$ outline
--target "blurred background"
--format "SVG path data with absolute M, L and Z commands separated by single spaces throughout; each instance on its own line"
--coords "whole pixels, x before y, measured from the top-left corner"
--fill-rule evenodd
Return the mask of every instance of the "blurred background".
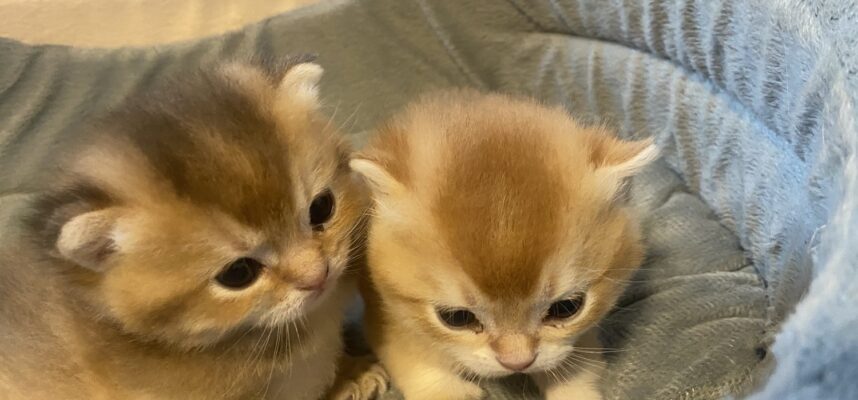
M 31 44 L 57 44 L 92 47 L 142 46 L 175 42 L 209 36 L 240 28 L 246 25 L 319 0 L 83 0 L 0 0 L 0 37 L 12 38 Z

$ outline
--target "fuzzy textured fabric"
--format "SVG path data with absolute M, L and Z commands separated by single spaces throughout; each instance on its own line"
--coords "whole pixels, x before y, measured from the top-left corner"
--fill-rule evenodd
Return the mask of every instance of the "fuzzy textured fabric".
M 858 399 L 858 312 L 854 307 L 858 302 L 858 247 L 854 244 L 858 233 L 858 111 L 858 18 L 858 4 L 850 2 L 826 1 L 810 7 L 808 16 L 816 17 L 819 32 L 814 38 L 817 44 L 829 54 L 824 61 L 832 71 L 831 87 L 822 115 L 823 126 L 821 133 L 825 139 L 825 146 L 822 151 L 829 154 L 828 158 L 836 161 L 830 164 L 833 185 L 830 200 L 838 205 L 832 208 L 833 215 L 821 231 L 820 242 L 812 253 L 814 260 L 813 281 L 804 299 L 798 305 L 779 333 L 772 349 L 778 361 L 777 367 L 764 388 L 750 399 L 754 400 L 783 399 Z
M 858 249 L 854 244 L 858 222 L 855 103 L 858 96 L 858 8 L 854 1 L 744 0 L 675 1 L 661 0 L 340 0 L 286 14 L 220 37 L 165 47 L 107 50 L 25 45 L 0 38 L 0 193 L 21 193 L 51 183 L 30 181 L 57 135 L 72 134 L 85 116 L 105 110 L 132 92 L 146 90 L 157 77 L 237 54 L 316 52 L 327 72 L 321 87 L 330 112 L 360 142 L 369 128 L 418 94 L 437 87 L 466 86 L 531 95 L 564 106 L 576 116 L 612 123 L 626 137 L 655 136 L 665 158 L 633 182 L 633 202 L 642 214 L 650 249 L 648 262 L 615 312 L 602 325 L 604 341 L 621 351 L 611 353 L 603 390 L 607 399 L 713 399 L 751 390 L 753 399 L 858 399 L 858 310 Z M 516 380 L 489 385 L 492 399 L 537 398 L 527 382 Z M 765 367 L 775 361 L 770 380 Z

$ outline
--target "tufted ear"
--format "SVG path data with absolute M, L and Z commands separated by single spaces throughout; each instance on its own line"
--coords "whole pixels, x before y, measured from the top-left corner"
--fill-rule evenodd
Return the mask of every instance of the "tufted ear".
M 117 251 L 117 245 L 115 240 L 116 232 L 115 228 L 118 215 L 117 210 L 110 208 L 87 212 L 73 217 L 62 226 L 56 244 L 56 248 L 62 257 L 81 266 L 97 271 L 103 271 L 108 258 Z
M 382 154 L 375 154 L 359 153 L 353 156 L 349 164 L 352 170 L 363 177 L 371 192 L 371 197 L 374 204 L 373 209 L 375 215 L 389 221 L 400 221 L 418 219 L 422 211 L 404 199 L 408 199 L 406 186 L 397 178 L 397 174 L 391 170 L 387 159 Z
M 635 141 L 622 140 L 608 134 L 594 134 L 589 137 L 591 162 L 594 166 L 596 175 L 601 182 L 605 183 L 606 196 L 614 200 L 624 197 L 624 190 L 627 186 L 628 179 L 635 175 L 659 157 L 659 151 L 652 138 Z
M 597 170 L 605 170 L 619 178 L 631 177 L 659 157 L 658 149 L 651 138 L 635 141 L 625 141 L 609 135 L 602 135 L 591 138 L 591 160 Z
M 350 168 L 362 176 L 368 184 L 373 194 L 373 198 L 377 200 L 393 194 L 401 193 L 404 189 L 403 185 L 386 170 L 383 163 L 377 158 L 364 153 L 359 153 L 353 156 L 349 164 Z
M 304 62 L 292 66 L 288 68 L 278 86 L 277 91 L 277 102 L 285 109 L 292 109 L 297 108 L 309 111 L 319 108 L 319 93 L 318 84 L 324 72 L 323 68 L 317 64 L 310 62 Z

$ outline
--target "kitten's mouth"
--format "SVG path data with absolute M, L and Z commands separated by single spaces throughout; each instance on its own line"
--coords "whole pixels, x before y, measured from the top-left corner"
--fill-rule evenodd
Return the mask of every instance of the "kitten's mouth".
M 329 287 L 329 278 L 323 282 L 308 291 L 307 299 L 314 300 L 320 298 L 323 294 L 327 292 L 327 288 Z
M 505 370 L 488 370 L 480 368 L 479 369 L 469 368 L 464 366 L 460 366 L 461 371 L 459 372 L 459 376 L 464 379 L 473 380 L 481 378 L 496 379 L 500 379 L 516 375 L 523 375 L 524 373 Z
M 331 291 L 331 288 L 335 285 L 339 275 L 334 268 L 329 267 L 324 278 L 311 287 L 303 289 L 307 292 L 306 299 L 308 301 L 315 301 L 321 299 L 326 294 Z

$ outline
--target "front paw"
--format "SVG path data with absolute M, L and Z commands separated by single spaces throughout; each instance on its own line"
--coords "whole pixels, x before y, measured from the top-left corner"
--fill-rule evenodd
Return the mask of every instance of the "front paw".
M 433 380 L 434 375 L 430 373 L 425 376 L 426 380 L 432 382 L 421 382 L 417 380 L 405 382 L 399 387 L 405 400 L 481 400 L 487 398 L 486 393 L 483 389 L 474 383 L 460 380 Z
M 334 387 L 331 391 L 328 400 L 371 400 L 384 393 L 388 390 L 389 377 L 386 371 L 378 362 L 371 358 L 367 357 L 352 358 L 347 364 L 341 373 Z
M 487 398 L 487 392 L 479 386 L 474 384 L 463 387 L 463 394 L 465 399 L 472 400 L 481 400 Z
M 568 400 L 572 399 L 579 400 L 602 400 L 602 397 L 600 393 L 596 388 L 589 386 L 578 386 L 566 385 L 568 386 L 555 388 L 552 390 L 547 390 L 545 396 L 546 400 Z
M 579 372 L 566 375 L 557 375 L 539 374 L 532 376 L 547 400 L 565 400 L 569 399 L 582 400 L 602 400 L 602 396 L 598 388 L 600 379 L 593 371 L 579 371 Z

